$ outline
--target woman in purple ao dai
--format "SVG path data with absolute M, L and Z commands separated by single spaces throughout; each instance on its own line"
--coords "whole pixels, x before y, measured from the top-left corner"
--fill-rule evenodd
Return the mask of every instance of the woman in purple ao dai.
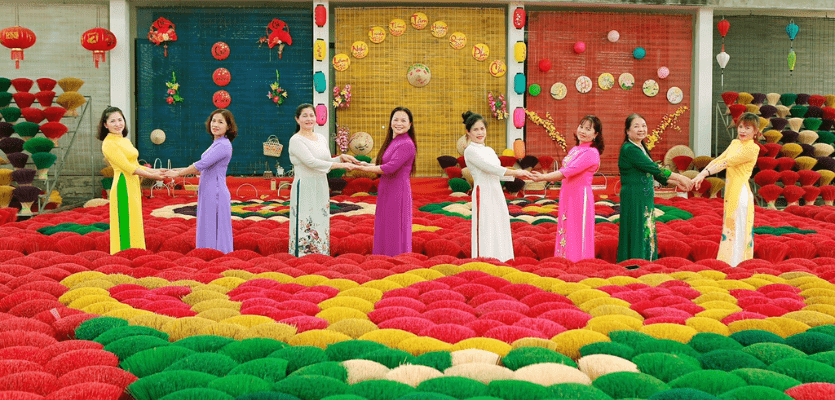
M 196 237 L 196 248 L 211 248 L 226 253 L 233 252 L 233 234 L 231 222 L 231 196 L 226 183 L 227 168 L 232 156 L 232 147 L 231 143 L 237 135 L 237 127 L 232 113 L 225 109 L 217 109 L 211 113 L 205 124 L 207 132 L 212 135 L 213 141 L 209 148 L 202 154 L 200 160 L 185 168 L 171 170 L 167 176 L 174 177 L 199 174 Z
M 381 174 L 378 192 L 375 216 L 373 254 L 380 255 L 394 256 L 412 251 L 412 202 L 410 176 L 415 171 L 416 143 L 412 113 L 407 107 L 396 107 L 392 112 L 386 138 L 379 151 L 375 165 L 367 165 L 356 167 L 360 170 Z
M 563 161 L 563 167 L 556 171 L 546 174 L 538 174 L 534 180 L 563 181 L 560 189 L 557 237 L 554 256 L 567 258 L 572 261 L 594 258 L 595 254 L 594 246 L 595 230 L 594 198 L 591 187 L 593 175 L 598 170 L 604 146 L 602 131 L 602 124 L 599 118 L 593 115 L 588 115 L 581 120 L 576 132 L 577 145 L 571 149 Z

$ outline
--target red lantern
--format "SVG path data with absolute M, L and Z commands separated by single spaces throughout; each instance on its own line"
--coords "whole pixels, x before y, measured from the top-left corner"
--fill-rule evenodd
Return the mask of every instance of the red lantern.
M 727 20 L 723 19 L 723 20 L 719 21 L 717 25 L 717 27 L 722 38 L 724 38 L 727 34 L 729 30 L 730 26 L 730 24 Z
M 15 26 L 13 27 L 6 28 L 0 31 L 0 44 L 11 49 L 11 59 L 15 61 L 16 69 L 19 69 L 19 61 L 24 59 L 24 49 L 31 47 L 36 41 L 36 37 L 33 31 L 23 27 Z
M 97 27 L 84 32 L 81 37 L 81 43 L 84 48 L 93 52 L 95 65 L 99 69 L 99 62 L 106 62 L 106 56 L 105 52 L 114 49 L 117 43 L 117 40 L 114 34 L 105 28 Z
M 231 74 L 227 69 L 223 68 L 219 68 L 214 71 L 213 76 L 213 81 L 216 85 L 221 86 L 225 86 L 229 84 L 231 80 Z
M 327 9 L 324 5 L 320 4 L 315 7 L 315 24 L 319 27 L 324 27 L 327 21 L 327 13 L 328 13 Z
M 226 108 L 230 105 L 231 101 L 231 96 L 227 91 L 223 90 L 218 90 L 220 91 L 215 92 L 213 96 L 213 104 L 218 108 Z
M 514 10 L 513 17 L 513 24 L 516 29 L 521 29 L 525 26 L 526 22 L 526 13 L 524 8 L 519 7 Z

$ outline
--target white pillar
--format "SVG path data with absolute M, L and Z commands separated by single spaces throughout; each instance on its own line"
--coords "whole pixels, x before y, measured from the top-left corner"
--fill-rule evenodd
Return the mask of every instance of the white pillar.
M 695 22 L 693 56 L 693 81 L 691 87 L 691 135 L 690 140 L 692 148 L 696 156 L 711 155 L 712 129 L 712 111 L 714 107 L 712 96 L 713 91 L 712 84 L 712 77 L 714 57 L 713 50 L 713 34 L 714 30 L 713 17 L 713 9 L 704 7 L 697 10 Z
M 514 55 L 514 46 L 519 42 L 524 42 L 524 38 L 525 28 L 517 29 L 513 23 L 513 13 L 518 8 L 524 8 L 524 4 L 520 2 L 512 2 L 508 4 L 507 13 L 507 58 L 506 89 L 505 98 L 507 102 L 507 109 L 510 115 L 506 122 L 506 148 L 512 148 L 514 140 L 523 138 L 524 132 L 523 128 L 516 128 L 513 123 L 513 116 L 514 110 L 518 107 L 524 107 L 524 94 L 516 94 L 514 90 L 514 79 L 517 73 L 524 73 L 524 62 L 517 62 Z M 500 149 L 495 149 L 500 153 Z M 527 28 L 527 20 L 525 26 Z
M 126 0 L 109 0 L 109 29 L 115 36 L 117 40 L 117 46 L 107 54 L 109 58 L 107 64 L 110 69 L 110 99 L 100 99 L 113 106 L 118 107 L 123 111 L 132 139 L 136 136 L 135 124 L 133 118 L 134 103 L 132 94 L 133 90 L 131 82 L 131 49 L 133 44 L 130 35 L 130 17 L 129 6 Z M 93 114 L 92 119 L 97 122 L 99 117 Z
M 319 61 L 313 56 L 313 73 L 322 72 L 326 81 L 325 90 L 322 94 L 317 92 L 314 84 L 313 95 L 313 105 L 316 106 L 322 103 L 327 108 L 328 116 L 328 120 L 326 124 L 320 127 L 317 123 L 314 127 L 315 132 L 329 139 L 330 126 L 332 126 L 335 113 L 331 105 L 332 101 L 332 84 L 330 76 L 330 68 L 331 58 L 329 54 L 330 43 L 329 32 L 332 23 L 328 1 L 313 1 L 313 43 L 320 39 L 326 44 L 325 49 L 325 54 L 323 60 Z M 315 9 L 320 5 L 324 6 L 327 14 L 327 22 L 323 27 L 317 27 L 315 19 Z

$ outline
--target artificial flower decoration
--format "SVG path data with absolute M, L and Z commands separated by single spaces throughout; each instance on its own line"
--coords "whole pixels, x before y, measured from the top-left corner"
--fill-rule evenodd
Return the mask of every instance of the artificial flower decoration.
M 351 92 L 351 84 L 346 84 L 341 90 L 339 86 L 335 86 L 333 90 L 334 96 L 333 106 L 336 108 L 347 108 L 350 106 Z
M 681 106 L 674 112 L 663 117 L 659 126 L 652 130 L 652 131 L 647 137 L 647 142 L 646 144 L 648 149 L 652 150 L 657 142 L 658 142 L 662 139 L 661 135 L 667 128 L 672 128 L 680 133 L 681 129 L 678 125 L 678 118 L 688 110 L 688 106 Z
M 175 25 L 170 21 L 163 17 L 159 17 L 152 25 L 148 34 L 148 39 L 156 45 L 162 44 L 164 48 L 164 56 L 167 57 L 167 51 L 168 43 L 178 40 L 175 30 Z
M 498 120 L 503 120 L 508 118 L 509 114 L 507 110 L 507 102 L 506 102 L 503 94 L 498 94 L 498 96 L 494 97 L 492 92 L 488 92 L 488 102 L 490 106 L 493 116 Z
M 287 92 L 279 86 L 279 73 L 276 69 L 276 81 L 270 85 L 270 91 L 268 94 L 268 98 L 274 103 L 279 106 L 282 105 L 288 96 Z
M 167 96 L 166 100 L 168 104 L 173 104 L 185 101 L 179 94 L 179 89 L 180 85 L 176 81 L 176 77 L 175 72 L 172 72 L 172 80 L 167 82 L 166 81 L 167 91 L 166 96 Z
M 536 112 L 528 110 L 524 110 L 529 119 L 535 124 L 544 128 L 552 140 L 557 142 L 564 152 L 566 149 L 566 144 L 565 140 L 562 136 L 556 129 L 553 118 L 549 115 L 551 114 L 546 111 L 545 118 L 540 117 Z
M 337 147 L 341 153 L 346 153 L 349 148 L 349 137 L 350 135 L 349 128 L 345 126 L 341 126 L 337 125 L 337 131 L 335 141 Z
M 266 44 L 271 49 L 277 45 L 279 46 L 278 50 L 279 58 L 282 58 L 283 49 L 285 45 L 292 45 L 292 38 L 289 32 L 289 26 L 284 21 L 277 19 L 273 19 L 267 27 L 266 31 L 269 36 L 261 37 L 258 42 L 260 47 L 261 44 Z

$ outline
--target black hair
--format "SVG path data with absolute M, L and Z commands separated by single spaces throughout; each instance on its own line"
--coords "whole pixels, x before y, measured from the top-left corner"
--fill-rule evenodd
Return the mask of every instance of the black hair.
M 233 114 L 229 110 L 225 109 L 217 109 L 211 113 L 207 120 L 205 124 L 206 130 L 209 134 L 213 136 L 211 132 L 211 122 L 213 117 L 217 114 L 221 114 L 224 118 L 227 125 L 227 130 L 225 135 L 229 140 L 231 142 L 236 138 L 238 130 Z
M 485 127 L 487 127 L 487 123 L 483 116 L 479 114 L 470 111 L 466 111 L 462 116 L 463 122 L 468 133 L 472 128 L 472 127 L 476 122 L 481 121 L 484 123 Z
M 99 140 L 104 140 L 110 132 L 104 125 L 107 121 L 110 115 L 116 112 L 120 113 L 124 121 L 124 114 L 121 109 L 117 107 L 107 106 L 101 116 L 99 124 L 99 131 L 97 136 Z M 125 121 L 125 125 L 122 132 L 122 136 L 127 138 L 128 134 L 127 121 Z
M 312 104 L 308 103 L 304 103 L 299 105 L 296 109 L 295 114 L 295 118 L 298 119 L 303 111 L 304 110 L 308 108 L 313 109 L 315 113 L 315 108 Z M 297 122 L 296 125 L 295 131 L 297 132 L 300 130 L 300 126 Z
M 625 122 L 625 136 L 624 143 L 629 140 L 628 132 L 631 126 L 632 122 L 636 119 L 640 118 L 646 121 L 647 120 L 637 113 L 633 113 L 628 116 Z M 649 154 L 649 150 L 646 145 L 642 140 L 639 144 L 643 147 L 647 154 Z
M 414 144 L 417 151 L 417 145 L 416 141 L 413 114 L 408 108 L 400 106 L 393 109 L 390 115 L 389 121 L 389 125 L 385 139 L 378 152 L 376 160 L 376 165 L 382 165 L 382 158 L 390 143 L 393 138 L 393 130 L 391 126 L 391 121 L 395 113 L 401 111 L 406 113 L 409 119 L 410 127 L 406 134 L 410 137 Z M 416 157 L 413 161 L 412 166 L 411 173 L 414 174 L 416 167 Z
M 599 154 L 603 153 L 605 147 L 602 128 L 602 122 L 597 116 L 593 115 L 587 115 L 581 119 L 580 124 L 581 125 L 585 122 L 589 121 L 592 125 L 593 129 L 597 134 L 590 145 L 598 150 Z M 579 144 L 579 138 L 575 136 L 577 140 L 577 144 Z

